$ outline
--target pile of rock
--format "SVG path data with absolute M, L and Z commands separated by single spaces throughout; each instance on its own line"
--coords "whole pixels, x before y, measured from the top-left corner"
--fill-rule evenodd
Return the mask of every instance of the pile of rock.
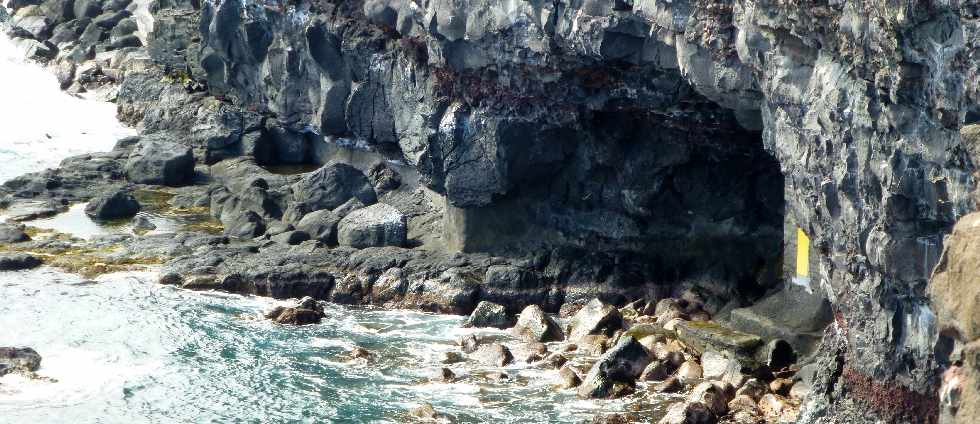
M 315 324 L 320 323 L 325 314 L 321 304 L 311 297 L 304 297 L 294 306 L 278 306 L 264 316 L 280 324 L 302 325 Z
M 579 397 L 589 399 L 612 399 L 641 391 L 685 393 L 684 400 L 670 406 L 661 424 L 793 422 L 801 401 L 809 393 L 809 380 L 795 363 L 795 355 L 788 343 L 781 340 L 766 341 L 756 336 L 736 331 L 714 322 L 699 301 L 681 298 L 668 298 L 655 303 L 635 302 L 619 309 L 596 298 L 565 319 L 554 318 L 535 305 L 529 306 L 522 311 L 511 331 L 514 337 L 526 344 L 526 362 L 544 368 L 558 369 L 559 380 L 556 385 L 560 389 L 575 389 Z M 483 344 L 473 335 L 459 340 L 462 351 L 482 364 L 500 367 L 515 361 L 509 348 L 497 342 Z M 509 318 L 503 306 L 483 301 L 466 321 L 467 326 L 503 327 Z M 464 361 L 463 355 L 455 353 L 447 354 L 447 364 Z

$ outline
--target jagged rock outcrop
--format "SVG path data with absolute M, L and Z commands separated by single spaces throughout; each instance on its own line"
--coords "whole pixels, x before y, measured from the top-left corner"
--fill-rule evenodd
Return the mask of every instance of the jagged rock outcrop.
M 98 66 L 74 72 L 81 88 L 117 80 L 120 116 L 156 137 L 178 140 L 206 164 L 244 155 L 263 165 L 324 162 L 336 146 L 381 154 L 413 170 L 410 182 L 441 201 L 441 223 L 423 228 L 441 232 L 436 249 L 528 258 L 514 261 L 488 291 L 472 278 L 454 274 L 410 282 L 393 293 L 419 305 L 437 305 L 449 297 L 467 313 L 481 296 L 493 301 L 519 292 L 550 310 L 596 297 L 622 304 L 627 294 L 654 297 L 695 282 L 722 299 L 752 298 L 776 286 L 785 218 L 807 232 L 819 257 L 809 288 L 827 296 L 833 318 L 818 348 L 820 369 L 799 421 L 937 421 L 941 358 L 935 352 L 940 333 L 925 293 L 931 271 L 955 220 L 973 209 L 974 162 L 958 128 L 980 118 L 980 7 L 973 1 L 939 2 L 715 0 L 527 2 L 416 0 L 318 1 L 290 3 L 164 1 L 153 7 L 150 20 L 130 6 L 75 2 L 70 13 L 55 0 L 44 0 L 42 20 L 24 4 L 15 5 L 14 24 L 22 23 L 19 39 L 41 38 L 58 48 L 55 60 L 83 61 L 103 54 Z M 287 209 L 294 194 L 321 210 L 339 206 L 275 184 L 246 193 L 228 181 L 211 203 L 252 237 L 280 219 L 295 225 L 309 210 Z M 71 165 L 86 172 L 48 171 L 5 183 L 5 192 L 20 197 L 92 196 L 83 187 L 100 178 L 117 180 L 127 173 L 117 157 L 94 156 Z M 328 291 L 335 281 L 298 271 L 310 289 Z M 357 193 L 383 195 L 371 181 L 359 181 Z M 277 206 L 256 211 L 244 198 Z M 270 291 L 249 275 L 248 290 Z M 131 47 L 135 33 L 145 48 Z M 425 287 L 445 283 L 445 292 Z M 196 261 L 185 257 L 174 268 Z

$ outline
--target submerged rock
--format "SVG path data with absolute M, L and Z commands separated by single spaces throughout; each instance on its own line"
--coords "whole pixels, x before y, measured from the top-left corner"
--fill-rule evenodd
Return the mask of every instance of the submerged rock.
M 514 360 L 513 354 L 511 352 L 507 347 L 498 343 L 479 347 L 472 355 L 478 361 L 486 365 L 501 367 L 511 364 Z

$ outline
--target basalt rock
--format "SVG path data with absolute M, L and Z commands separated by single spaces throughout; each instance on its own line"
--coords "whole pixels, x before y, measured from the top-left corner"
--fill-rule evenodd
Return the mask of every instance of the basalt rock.
M 40 366 L 42 357 L 33 349 L 26 347 L 19 348 L 15 347 L 0 347 L 0 377 L 9 373 L 18 372 L 30 373 L 38 370 Z
M 399 189 L 415 185 L 442 208 L 439 242 L 446 251 L 526 258 L 508 265 L 525 271 L 527 277 L 495 293 L 439 275 L 454 266 L 432 266 L 405 294 L 414 304 L 469 313 L 484 292 L 511 297 L 526 282 L 540 283 L 530 294 L 548 293 L 546 311 L 596 298 L 620 305 L 641 294 L 657 300 L 692 280 L 711 288 L 713 298 L 753 298 L 778 287 L 785 225 L 802 229 L 810 237 L 814 264 L 802 288 L 828 300 L 810 316 L 834 317 L 830 332 L 814 328 L 807 340 L 786 339 L 799 351 L 823 334 L 815 355 L 821 368 L 799 421 L 873 422 L 902 420 L 911 409 L 925 422 L 937 421 L 941 368 L 950 365 L 936 350 L 947 345 L 926 296 L 928 279 L 954 221 L 973 209 L 975 153 L 958 129 L 980 117 L 978 14 L 975 2 L 805 2 L 677 0 L 673 1 L 504 2 L 485 0 L 414 2 L 375 0 L 364 2 L 311 2 L 281 9 L 247 2 L 163 2 L 152 9 L 144 54 L 84 78 L 88 88 L 121 76 L 117 99 L 121 117 L 146 132 L 188 143 L 207 162 L 238 154 L 264 156 L 269 162 L 319 161 L 329 139 L 354 151 L 385 152 L 412 171 Z M 38 35 L 74 44 L 57 58 L 83 62 L 109 50 L 113 32 L 105 28 L 123 8 L 95 0 L 65 2 L 12 1 L 22 17 L 46 15 L 28 22 Z M 16 181 L 9 194 L 27 198 L 71 192 L 90 198 L 94 180 L 119 179 L 118 160 L 95 158 L 86 176 L 46 173 Z M 318 186 L 296 201 L 332 210 L 335 185 Z M 365 184 L 377 196 L 394 185 L 372 174 Z M 741 321 L 777 333 L 785 327 L 750 318 Z M 525 307 L 491 298 L 514 312 Z M 262 257 L 263 266 L 284 267 Z M 436 287 L 451 282 L 446 294 Z
M 139 203 L 130 193 L 120 190 L 116 190 L 104 193 L 89 201 L 85 209 L 85 214 L 96 220 L 110 220 L 134 217 L 139 211 L 141 207 Z
M 31 269 L 38 267 L 43 263 L 40 259 L 32 255 L 25 253 L 0 253 L 0 271 L 15 271 Z

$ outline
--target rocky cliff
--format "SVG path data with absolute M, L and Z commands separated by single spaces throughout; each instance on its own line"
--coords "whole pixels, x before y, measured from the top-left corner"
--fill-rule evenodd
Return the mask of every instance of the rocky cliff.
M 192 147 L 198 160 L 209 165 L 239 157 L 267 167 L 332 162 L 341 150 L 386 159 L 430 206 L 408 221 L 408 238 L 426 251 L 489 254 L 513 259 L 536 277 L 514 284 L 517 290 L 543 284 L 582 288 L 591 295 L 627 297 L 696 282 L 716 296 L 752 298 L 777 285 L 785 220 L 809 233 L 819 259 L 813 286 L 830 298 L 834 319 L 821 341 L 819 379 L 800 417 L 800 422 L 937 422 L 940 371 L 950 363 L 925 291 L 953 222 L 973 209 L 974 163 L 958 129 L 980 116 L 980 5 L 973 1 L 885 1 L 539 0 L 185 1 L 12 0 L 15 29 L 37 58 L 57 60 L 67 89 L 77 91 L 112 79 L 121 118 L 140 127 L 145 138 L 177 140 Z M 261 191 L 256 220 L 298 222 L 310 211 L 264 184 L 209 193 L 213 213 L 221 217 L 229 198 L 241 205 L 251 192 Z M 587 298 L 565 290 L 550 307 Z

